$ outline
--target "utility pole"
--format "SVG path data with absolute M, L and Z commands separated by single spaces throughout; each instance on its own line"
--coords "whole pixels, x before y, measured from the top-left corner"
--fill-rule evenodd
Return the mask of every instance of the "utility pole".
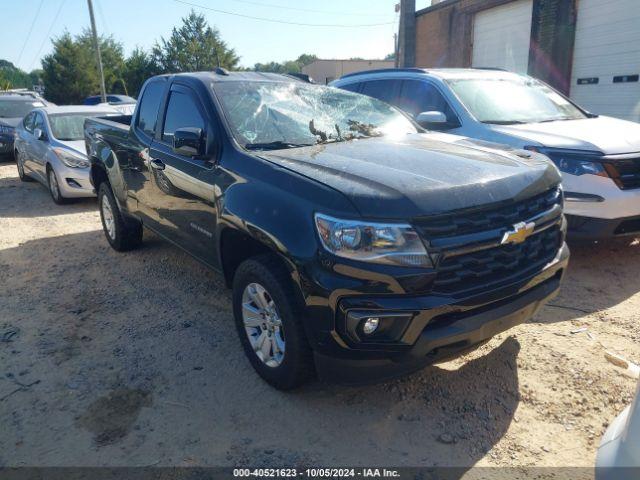
M 100 48 L 96 27 L 94 13 L 93 9 L 92 0 L 87 0 L 88 4 L 91 25 L 94 44 L 96 50 L 97 56 L 97 61 L 100 80 L 101 96 L 101 103 L 107 103 L 103 68 L 102 63 Z
M 399 58 L 399 65 L 401 68 L 414 67 L 416 62 L 416 21 L 415 17 L 416 9 L 415 10 L 416 0 L 400 0 L 400 19 L 398 44 Z

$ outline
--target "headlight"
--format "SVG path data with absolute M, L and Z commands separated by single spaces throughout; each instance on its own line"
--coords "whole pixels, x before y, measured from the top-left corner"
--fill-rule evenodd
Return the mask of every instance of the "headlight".
M 0 125 L 0 134 L 6 134 L 10 135 L 14 134 L 15 129 L 12 127 L 4 125 Z
M 315 220 L 316 226 L 322 243 L 325 249 L 337 256 L 365 262 L 402 266 L 423 267 L 433 267 L 431 260 L 420 238 L 410 225 L 402 224 L 389 224 L 337 219 L 323 214 L 315 214 Z
M 525 149 L 542 153 L 548 156 L 561 172 L 578 176 L 588 174 L 605 177 L 609 177 L 602 163 L 591 159 L 588 157 L 599 157 L 598 152 L 592 152 L 568 151 L 548 149 L 533 147 L 525 147 Z
M 57 157 L 67 166 L 73 168 L 86 168 L 90 166 L 90 164 L 85 157 L 62 148 L 54 148 L 53 150 Z

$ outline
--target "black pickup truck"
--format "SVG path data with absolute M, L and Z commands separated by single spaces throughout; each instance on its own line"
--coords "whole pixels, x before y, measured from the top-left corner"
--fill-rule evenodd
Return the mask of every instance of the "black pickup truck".
M 395 376 L 470 349 L 502 331 L 528 320 L 558 290 L 568 259 L 559 175 L 555 167 L 539 154 L 497 149 L 448 135 L 426 133 L 402 112 L 373 98 L 272 74 L 219 71 L 160 76 L 147 80 L 133 117 L 89 118 L 85 124 L 86 145 L 107 241 L 119 252 L 139 246 L 144 225 L 222 274 L 233 291 L 234 317 L 243 348 L 257 373 L 276 388 L 291 389 L 315 375 L 341 382 L 370 382 Z

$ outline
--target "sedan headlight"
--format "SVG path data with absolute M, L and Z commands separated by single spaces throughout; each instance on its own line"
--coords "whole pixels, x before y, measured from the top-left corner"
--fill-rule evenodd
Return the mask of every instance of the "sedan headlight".
M 80 154 L 76 154 L 69 150 L 57 147 L 52 149 L 57 157 L 67 166 L 73 168 L 86 168 L 90 166 L 90 164 L 85 157 Z
M 14 135 L 15 129 L 12 127 L 4 125 L 0 125 L 0 134 Z
M 364 222 L 351 220 L 343 220 L 320 214 L 315 214 L 315 223 L 322 243 L 325 249 L 337 256 L 365 262 L 401 266 L 424 267 L 433 267 L 433 264 L 420 238 L 413 228 L 406 224 Z

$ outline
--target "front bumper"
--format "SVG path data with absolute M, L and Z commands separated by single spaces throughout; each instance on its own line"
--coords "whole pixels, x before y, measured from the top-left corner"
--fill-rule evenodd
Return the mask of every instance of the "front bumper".
M 96 197 L 95 190 L 90 180 L 90 168 L 73 168 L 65 166 L 60 162 L 55 168 L 61 193 L 66 198 L 75 198 Z
M 509 285 L 468 298 L 458 299 L 433 295 L 413 296 L 355 297 L 341 302 L 342 315 L 338 312 L 335 325 L 333 348 L 327 342 L 314 349 L 317 372 L 322 379 L 340 383 L 367 383 L 384 380 L 406 374 L 443 359 L 459 355 L 501 332 L 530 319 L 546 301 L 554 297 L 557 293 L 568 262 L 569 250 L 564 244 L 555 259 L 540 272 L 530 277 Z M 387 313 L 398 315 L 404 313 L 409 316 L 409 320 L 398 317 L 403 324 L 392 342 L 360 343 L 354 341 L 346 312 L 355 308 L 367 309 L 382 317 Z
M 580 241 L 594 241 L 629 236 L 640 236 L 640 215 L 631 217 L 627 217 L 612 219 L 605 219 L 589 217 L 567 215 L 568 225 L 569 226 L 568 235 L 571 240 Z

